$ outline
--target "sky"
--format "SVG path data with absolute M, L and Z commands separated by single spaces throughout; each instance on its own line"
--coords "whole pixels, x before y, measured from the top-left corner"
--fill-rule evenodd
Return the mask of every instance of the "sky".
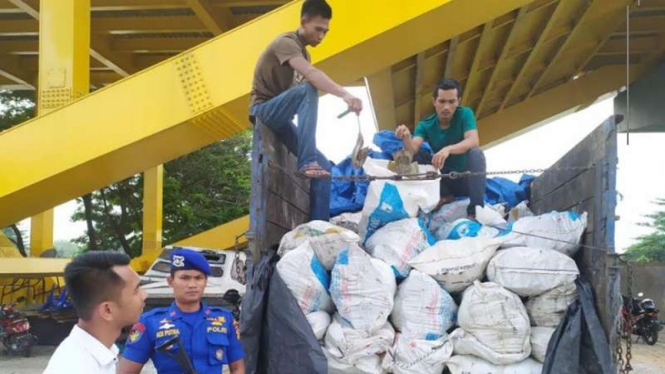
M 616 248 L 620 252 L 634 242 L 636 237 L 651 232 L 648 228 L 638 226 L 638 222 L 644 222 L 644 215 L 654 212 L 658 207 L 652 203 L 658 197 L 665 197 L 665 151 L 655 151 L 665 144 L 665 133 L 652 134 L 630 134 L 631 145 L 626 145 L 626 134 L 619 134 L 619 166 L 617 178 L 617 189 L 620 195 L 616 213 L 620 218 L 616 225 Z M 485 150 L 488 171 L 541 168 L 549 167 L 613 113 L 613 98 L 609 97 L 577 113 L 566 115 L 526 133 Z M 336 117 L 346 109 L 344 102 L 333 96 L 327 95 L 320 98 L 317 137 L 317 146 L 332 162 L 339 162 L 352 153 L 358 134 L 358 118 L 354 115 L 348 115 L 341 120 Z M 85 233 L 85 222 L 72 222 L 70 218 L 76 207 L 76 203 L 72 201 L 55 208 L 54 240 L 70 240 Z M 365 108 L 359 118 L 365 144 L 370 145 L 376 129 L 376 123 L 366 89 L 362 87 L 350 87 L 350 91 L 363 100 Z M 22 229 L 29 230 L 29 219 L 20 223 Z M 520 175 L 514 175 L 507 178 L 518 180 Z

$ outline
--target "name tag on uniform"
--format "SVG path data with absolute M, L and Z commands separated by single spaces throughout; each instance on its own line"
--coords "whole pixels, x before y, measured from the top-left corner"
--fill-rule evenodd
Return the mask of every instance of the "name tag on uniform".
M 166 330 L 161 330 L 157 331 L 156 336 L 156 338 L 161 338 L 167 336 L 172 336 L 179 335 L 179 330 L 177 329 L 168 329 Z
M 226 327 L 214 326 L 208 326 L 206 332 L 225 333 L 223 334 L 227 333 L 227 329 Z

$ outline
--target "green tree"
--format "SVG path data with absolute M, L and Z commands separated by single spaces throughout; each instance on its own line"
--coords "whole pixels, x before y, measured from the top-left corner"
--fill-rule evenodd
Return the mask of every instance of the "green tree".
M 200 150 L 165 164 L 163 200 L 163 243 L 167 245 L 247 214 L 249 206 L 251 133 L 246 132 L 215 143 Z M 92 193 L 89 212 L 97 237 L 96 247 L 103 250 L 112 249 L 121 249 L 133 257 L 140 255 L 142 243 L 142 223 L 143 175 L 139 174 Z M 79 206 L 72 219 L 76 221 L 86 221 L 86 210 L 83 200 L 79 199 Z M 77 243 L 83 244 L 90 249 L 90 236 L 86 235 L 76 239 Z
M 73 242 L 65 240 L 58 240 L 54 242 L 54 248 L 56 249 L 57 257 L 62 258 L 72 258 L 84 251 L 84 248 L 77 244 Z
M 35 116 L 35 111 L 34 92 L 30 91 L 14 91 L 0 90 L 0 131 L 4 131 L 14 126 L 30 119 Z
M 641 262 L 652 262 L 654 261 L 665 262 L 665 210 L 660 210 L 656 212 L 645 216 L 651 220 L 651 222 L 640 223 L 641 226 L 648 227 L 655 230 L 651 233 L 637 238 L 637 242 L 628 248 L 626 252 L 626 259 L 630 261 Z M 656 199 L 654 203 L 661 207 L 665 207 L 665 199 Z

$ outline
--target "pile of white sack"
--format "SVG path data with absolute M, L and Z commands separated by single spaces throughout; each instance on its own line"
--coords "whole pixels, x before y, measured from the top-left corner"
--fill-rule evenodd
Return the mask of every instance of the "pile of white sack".
M 456 201 L 431 213 L 438 200 L 439 181 L 375 181 L 370 184 L 363 212 L 340 215 L 329 222 L 315 221 L 299 226 L 281 240 L 277 270 L 296 299 L 328 361 L 329 373 L 385 374 L 441 374 L 445 367 L 453 374 L 536 374 L 541 372 L 549 341 L 569 305 L 577 299 L 575 280 L 580 273 L 572 257 L 577 251 L 586 226 L 587 213 L 556 212 L 535 216 L 524 201 L 507 214 L 501 206 L 478 208 L 475 221 L 465 218 L 469 199 Z M 392 175 L 383 161 L 369 160 L 364 169 L 371 175 Z

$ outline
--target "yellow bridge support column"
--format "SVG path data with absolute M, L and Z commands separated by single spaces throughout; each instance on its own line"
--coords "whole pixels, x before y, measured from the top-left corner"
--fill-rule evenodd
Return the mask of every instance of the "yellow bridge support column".
M 39 76 L 38 81 L 38 94 L 37 103 L 39 116 L 47 114 L 52 111 L 89 92 L 90 28 L 90 0 L 40 0 Z M 35 257 L 39 256 L 46 250 L 53 248 L 53 208 L 33 217 L 31 221 L 31 255 Z M 60 147 L 58 143 L 53 143 L 52 147 Z M 67 152 L 67 148 L 62 151 Z
M 143 202 L 143 231 L 142 254 L 140 257 L 133 259 L 132 264 L 133 268 L 140 272 L 145 272 L 154 261 L 160 253 L 162 248 L 162 230 L 163 208 L 163 174 L 164 170 L 163 165 L 159 165 L 144 172 L 144 184 L 143 189 L 144 193 Z

